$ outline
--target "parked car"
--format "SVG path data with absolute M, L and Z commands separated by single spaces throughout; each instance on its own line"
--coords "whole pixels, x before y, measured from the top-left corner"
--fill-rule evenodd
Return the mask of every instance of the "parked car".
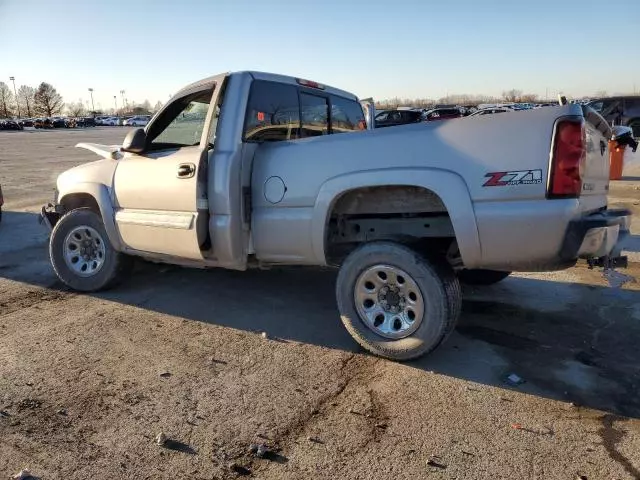
M 21 119 L 19 123 L 23 128 L 26 127 L 34 127 L 34 121 L 31 119 Z
M 464 116 L 460 109 L 456 107 L 450 108 L 438 108 L 427 111 L 423 116 L 424 121 L 432 121 L 445 120 L 459 118 Z
M 608 209 L 609 159 L 607 144 L 613 131 L 599 114 L 576 104 L 536 111 L 486 117 L 478 134 L 478 123 L 472 119 L 360 131 L 365 117 L 356 95 L 311 81 L 257 72 L 237 72 L 204 79 L 177 92 L 146 127 L 130 130 L 121 146 L 79 144 L 105 158 L 62 173 L 57 180 L 56 204 L 42 209 L 42 222 L 53 227 L 48 250 L 57 278 L 74 290 L 92 292 L 113 286 L 130 275 L 131 256 L 195 267 L 220 267 L 238 270 L 274 264 L 337 266 L 336 299 L 343 324 L 356 341 L 374 354 L 398 360 L 414 358 L 436 349 L 454 329 L 461 309 L 459 278 L 472 283 L 496 283 L 515 271 L 549 271 L 572 267 L 579 258 L 588 258 L 594 265 L 620 261 L 620 242 L 629 233 L 630 211 Z
M 417 123 L 422 121 L 422 111 L 404 110 L 388 110 L 376 114 L 375 119 L 375 127 L 378 128 Z
M 82 126 L 85 127 L 95 127 L 96 125 L 95 119 L 91 117 L 86 117 L 82 118 Z
M 119 119 L 116 117 L 106 117 L 101 120 L 101 125 L 106 126 L 117 126 L 119 123 Z
M 129 126 L 146 126 L 150 119 L 150 116 L 133 116 L 124 122 L 124 125 Z
M 5 119 L 7 120 L 0 120 L 1 126 L 0 124 L 0 129 L 7 130 L 22 130 L 23 128 L 21 124 L 17 121 L 9 119 Z
M 492 114 L 499 113 L 503 113 L 513 111 L 513 110 L 506 108 L 501 107 L 499 108 L 495 107 L 497 108 L 487 108 L 479 110 L 469 115 L 470 116 L 478 116 Z
M 122 126 L 126 125 L 126 121 L 133 117 L 131 116 L 127 116 L 125 117 L 120 117 L 119 120 L 118 125 Z
M 64 128 L 67 126 L 66 119 L 61 117 L 53 117 L 51 120 L 52 127 L 55 128 Z
M 587 105 L 599 113 L 612 125 L 620 125 L 632 127 L 634 137 L 640 137 L 640 96 L 618 96 L 591 100 Z

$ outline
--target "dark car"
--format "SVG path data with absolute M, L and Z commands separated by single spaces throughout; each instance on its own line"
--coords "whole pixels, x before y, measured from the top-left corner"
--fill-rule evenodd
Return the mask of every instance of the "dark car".
M 65 128 L 66 126 L 66 120 L 63 118 L 58 117 L 54 117 L 51 121 L 52 123 L 52 127 L 55 128 Z
M 50 129 L 54 128 L 52 119 L 50 118 L 44 118 L 42 124 L 42 128 L 49 129 Z
M 375 127 L 378 128 L 417 123 L 422 121 L 422 111 L 406 110 L 389 110 L 378 113 L 375 117 Z
M 3 123 L 2 129 L 7 130 L 22 130 L 23 128 L 20 124 L 19 122 L 12 120 L 4 120 Z
M 425 113 L 424 118 L 425 121 L 432 121 L 445 120 L 450 119 L 459 118 L 463 116 L 463 114 L 459 108 L 455 107 L 453 108 L 437 108 L 429 111 Z
M 34 127 L 34 121 L 31 119 L 24 119 L 19 122 L 22 127 Z
M 597 99 L 590 101 L 587 105 L 595 110 L 599 113 L 612 125 L 622 125 L 631 127 L 633 131 L 634 137 L 640 137 L 640 96 L 621 96 L 615 97 Z
M 82 118 L 78 118 L 77 121 L 78 126 L 85 127 L 94 127 L 96 126 L 96 122 L 94 118 L 92 117 L 86 117 Z

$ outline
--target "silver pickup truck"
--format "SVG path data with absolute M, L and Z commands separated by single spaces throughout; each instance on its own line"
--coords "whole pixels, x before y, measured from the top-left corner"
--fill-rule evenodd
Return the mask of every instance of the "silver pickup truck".
M 52 228 L 49 257 L 59 279 L 80 292 L 109 288 L 127 276 L 134 256 L 186 266 L 237 269 L 279 264 L 339 267 L 336 288 L 337 303 L 344 325 L 357 342 L 375 354 L 403 361 L 434 350 L 454 328 L 462 306 L 459 280 L 487 284 L 499 281 L 514 271 L 543 271 L 570 268 L 580 257 L 599 262 L 620 256 L 619 241 L 629 231 L 630 212 L 607 209 L 609 125 L 595 112 L 575 104 L 535 110 L 368 130 L 361 105 L 355 95 L 307 80 L 257 72 L 239 72 L 211 77 L 183 88 L 144 128 L 130 131 L 121 146 L 80 144 L 105 158 L 71 169 L 58 176 L 56 204 L 43 208 L 42 219 Z

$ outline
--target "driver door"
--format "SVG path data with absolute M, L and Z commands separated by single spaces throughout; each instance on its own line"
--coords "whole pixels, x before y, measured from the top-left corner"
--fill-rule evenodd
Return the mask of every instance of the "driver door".
M 197 260 L 203 258 L 202 248 L 208 237 L 207 166 L 210 151 L 213 146 L 209 143 L 211 129 L 215 128 L 213 115 L 224 76 L 218 76 L 172 99 L 145 129 L 147 138 L 145 150 L 140 154 L 126 153 L 118 163 L 114 180 L 114 191 L 117 209 L 115 215 L 116 225 L 122 240 L 128 249 L 155 254 L 167 255 Z

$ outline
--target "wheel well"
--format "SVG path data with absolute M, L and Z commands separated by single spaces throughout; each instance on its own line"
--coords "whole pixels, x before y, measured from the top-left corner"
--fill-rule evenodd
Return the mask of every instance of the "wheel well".
M 365 187 L 348 191 L 335 200 L 330 212 L 325 230 L 325 257 L 328 264 L 340 265 L 346 256 L 359 245 L 366 242 L 382 240 L 393 241 L 408 245 L 426 255 L 446 256 L 454 266 L 460 260 L 451 219 L 444 203 L 435 192 L 422 187 L 398 185 L 389 186 Z
M 64 196 L 60 201 L 60 204 L 64 207 L 65 213 L 70 211 L 81 208 L 89 208 L 96 213 L 100 214 L 100 210 L 99 205 L 97 201 L 91 194 L 83 193 L 75 193 Z

